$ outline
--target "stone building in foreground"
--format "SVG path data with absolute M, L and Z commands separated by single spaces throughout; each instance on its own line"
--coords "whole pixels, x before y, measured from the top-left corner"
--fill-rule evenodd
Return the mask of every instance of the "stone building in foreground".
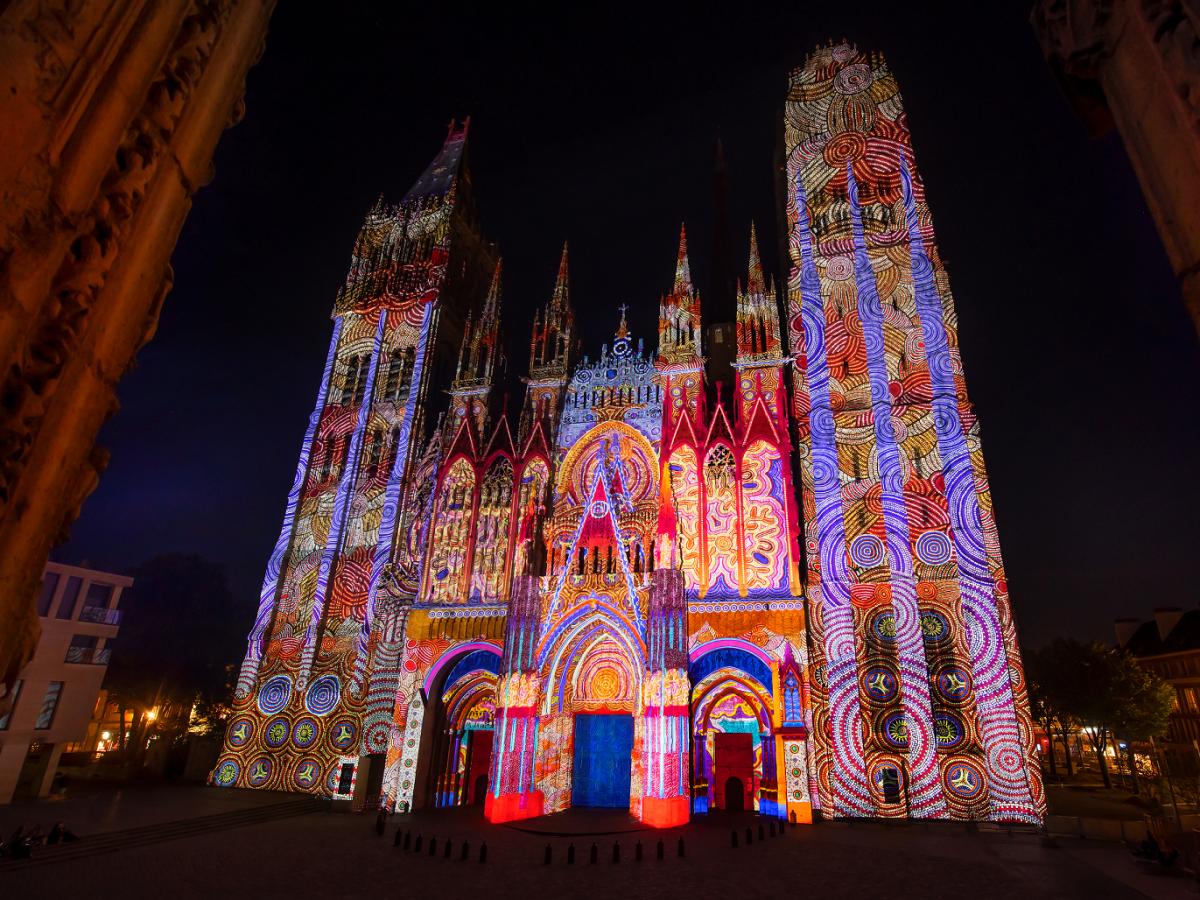
M 107 462 L 107 453 L 94 445 L 99 427 L 117 409 L 116 384 L 154 332 L 159 311 L 172 282 L 169 260 L 195 191 L 210 180 L 213 151 L 223 130 L 241 119 L 245 75 L 261 52 L 274 0 L 12 0 L 0 5 L 0 357 L 0 651 L 0 716 L 11 706 L 15 681 L 38 643 L 37 591 L 49 550 L 62 539 Z

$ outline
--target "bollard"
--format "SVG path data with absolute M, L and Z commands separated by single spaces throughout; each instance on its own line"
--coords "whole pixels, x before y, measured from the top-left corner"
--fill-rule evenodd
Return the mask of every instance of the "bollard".
M 656 852 L 656 857 L 658 861 L 662 861 L 664 858 L 664 841 L 660 838 L 657 843 Z
M 745 842 L 747 846 L 751 845 L 753 842 L 753 833 L 751 828 L 747 826 L 745 833 Z
M 405 831 L 404 838 L 402 848 L 404 850 L 409 850 L 411 845 L 411 831 Z
M 575 849 L 573 843 L 570 843 L 567 850 L 567 865 L 573 865 L 575 861 Z
M 487 846 L 486 842 L 482 842 L 480 847 L 479 856 L 479 863 L 486 863 L 487 859 Z
M 394 847 L 399 847 L 402 841 L 403 833 L 402 829 L 398 826 L 395 833 L 393 844 Z
M 418 832 L 413 848 L 415 853 L 420 853 L 422 849 L 423 843 L 422 835 Z
M 589 857 L 589 864 L 596 864 L 598 860 L 598 846 L 594 841 L 591 847 Z
M 758 840 L 762 842 L 765 838 L 765 831 L 763 823 L 758 823 Z
M 732 829 L 731 832 L 731 847 L 736 849 L 739 845 L 738 836 L 736 829 Z
M 620 845 L 618 841 L 614 841 L 612 852 L 612 863 L 620 863 Z
M 470 848 L 469 841 L 464 840 L 460 853 L 460 861 L 466 861 L 469 856 L 469 852 Z
M 444 859 L 450 859 L 452 854 L 452 839 L 447 839 L 445 844 L 443 856 Z
M 685 857 L 685 849 L 684 840 L 682 836 L 678 838 L 677 847 L 677 855 L 680 859 Z
M 436 837 L 431 837 L 429 844 L 429 849 L 428 854 L 431 858 L 436 855 L 437 845 L 437 841 Z
M 552 848 L 549 843 L 545 846 L 544 855 L 544 859 L 543 864 L 547 866 L 551 865 L 552 861 Z
M 635 845 L 635 861 L 639 863 L 643 860 L 643 847 L 641 842 L 639 838 Z

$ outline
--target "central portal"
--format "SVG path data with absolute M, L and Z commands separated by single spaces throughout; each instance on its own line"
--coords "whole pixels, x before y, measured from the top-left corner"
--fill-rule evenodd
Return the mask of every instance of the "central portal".
M 572 806 L 626 808 L 630 805 L 630 787 L 633 741 L 633 719 L 631 714 L 577 714 L 575 718 L 572 790 Z

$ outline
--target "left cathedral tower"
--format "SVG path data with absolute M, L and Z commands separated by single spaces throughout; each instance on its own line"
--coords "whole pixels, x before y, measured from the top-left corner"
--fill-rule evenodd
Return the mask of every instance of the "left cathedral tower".
M 235 692 L 233 716 L 213 779 L 217 784 L 301 791 L 349 798 L 379 784 L 392 730 L 407 611 L 418 588 L 423 553 L 413 536 L 430 498 L 417 471 L 438 455 L 439 435 L 424 418 L 431 385 L 448 381 L 463 341 L 468 311 L 482 308 L 494 324 L 498 287 L 498 262 L 494 248 L 482 237 L 475 212 L 466 157 L 467 122 L 452 124 L 440 151 L 398 205 L 378 200 L 368 213 L 354 245 L 349 274 L 334 303 L 332 337 L 278 538 L 270 558 Z M 494 356 L 495 332 L 482 338 Z

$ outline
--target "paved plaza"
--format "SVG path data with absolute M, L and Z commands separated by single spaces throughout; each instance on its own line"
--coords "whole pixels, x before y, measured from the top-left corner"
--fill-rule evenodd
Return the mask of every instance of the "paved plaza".
M 510 826 L 491 826 L 473 808 L 391 817 L 384 838 L 375 837 L 372 816 L 321 812 L 207 831 L 29 866 L 0 864 L 0 896 L 64 896 L 85 886 L 89 897 L 109 897 L 314 896 L 331 897 L 444 896 L 541 897 L 779 897 L 782 892 L 877 897 L 900 891 L 922 897 L 968 896 L 975 900 L 1056 897 L 1196 897 L 1195 882 L 1181 873 L 1167 874 L 1139 867 L 1120 844 L 1060 838 L 1049 847 L 1038 834 L 940 824 L 837 823 L 791 829 L 777 838 L 758 839 L 758 818 L 713 818 L 664 832 L 643 829 L 622 813 L 579 811 Z M 158 821 L 177 822 L 191 809 L 237 813 L 255 802 L 278 804 L 279 797 L 191 788 L 162 791 Z M 118 823 L 149 821 L 150 794 L 134 792 L 130 812 L 121 813 L 122 800 L 92 804 Z M 410 850 L 394 847 L 395 829 L 410 833 Z M 100 840 L 83 817 L 74 823 L 87 839 Z M 42 803 L 21 809 L 32 822 Z M 565 861 L 571 843 L 577 851 L 574 866 Z M 488 858 L 481 865 L 477 853 L 486 841 Z M 664 859 L 656 859 L 658 838 L 664 841 Z M 461 861 L 462 841 L 469 841 L 468 860 Z M 545 846 L 551 846 L 553 863 L 544 865 Z M 643 843 L 643 862 L 635 860 L 637 841 Z M 612 862 L 614 842 L 620 844 L 620 862 Z M 589 863 L 592 843 L 597 847 L 597 864 Z M 443 856 L 447 837 L 452 841 L 450 859 Z M 429 855 L 429 839 L 438 840 L 434 857 Z M 739 834 L 738 847 L 731 846 L 731 830 Z M 419 854 L 413 850 L 418 833 L 423 845 Z M 686 856 L 677 856 L 681 836 Z

